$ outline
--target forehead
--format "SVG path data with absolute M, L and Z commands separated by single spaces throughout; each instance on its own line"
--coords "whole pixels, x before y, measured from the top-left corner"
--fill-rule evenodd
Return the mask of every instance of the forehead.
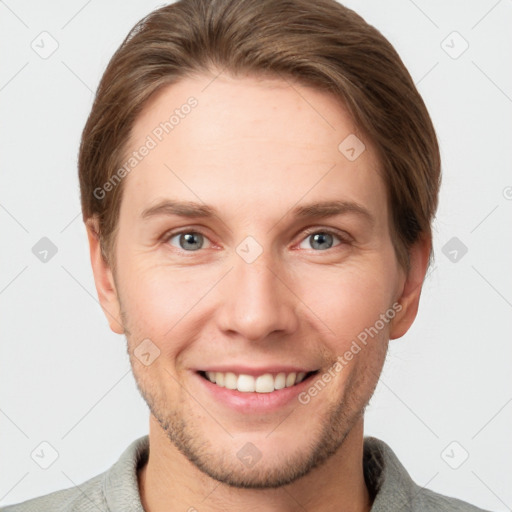
M 166 198 L 208 203 L 217 209 L 230 208 L 232 213 L 249 214 L 267 204 L 271 216 L 271 206 L 286 208 L 298 203 L 322 199 L 335 200 L 349 200 L 366 205 L 376 213 L 384 214 L 386 210 L 385 190 L 371 143 L 359 134 L 342 103 L 333 96 L 317 89 L 282 80 L 257 77 L 234 78 L 222 75 L 216 78 L 207 75 L 184 79 L 159 91 L 148 103 L 133 126 L 128 155 L 145 145 L 152 147 L 126 178 L 123 203 L 140 212 Z

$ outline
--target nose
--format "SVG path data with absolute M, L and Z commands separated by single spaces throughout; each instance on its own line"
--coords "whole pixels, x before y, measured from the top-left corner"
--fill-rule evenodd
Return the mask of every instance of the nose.
M 292 334 L 298 328 L 298 321 L 297 308 L 300 301 L 292 291 L 291 276 L 273 257 L 269 251 L 264 251 L 257 259 L 249 263 L 235 253 L 233 259 L 233 268 L 222 282 L 219 305 L 216 312 L 218 324 L 223 333 L 232 336 L 237 335 L 242 339 L 255 342 L 262 341 L 272 336 Z

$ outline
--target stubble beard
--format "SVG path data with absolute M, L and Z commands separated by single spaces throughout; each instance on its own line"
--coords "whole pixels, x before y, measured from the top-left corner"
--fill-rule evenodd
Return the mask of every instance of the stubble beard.
M 127 341 L 127 350 L 138 390 L 169 440 L 191 463 L 203 473 L 213 479 L 228 486 L 241 489 L 266 489 L 277 488 L 293 483 L 323 464 L 341 448 L 346 438 L 359 419 L 364 417 L 364 412 L 377 384 L 378 377 L 369 393 L 362 383 L 367 369 L 353 373 L 347 381 L 344 396 L 339 402 L 330 405 L 323 418 L 317 421 L 318 428 L 312 434 L 309 440 L 291 454 L 271 465 L 265 463 L 264 457 L 248 470 L 237 456 L 241 443 L 226 432 L 226 443 L 224 448 L 217 447 L 208 438 L 207 429 L 203 429 L 201 419 L 196 422 L 183 414 L 183 408 L 170 403 L 166 397 L 157 392 L 162 388 L 157 384 L 146 380 L 140 369 L 140 364 L 133 354 L 133 347 L 130 341 L 131 333 L 127 328 L 126 316 L 121 307 L 121 313 Z M 283 425 L 290 421 L 300 421 L 300 415 L 307 415 L 307 405 L 297 404 L 295 410 L 284 420 Z M 377 369 L 368 363 L 368 371 L 381 371 L 387 349 L 387 343 Z

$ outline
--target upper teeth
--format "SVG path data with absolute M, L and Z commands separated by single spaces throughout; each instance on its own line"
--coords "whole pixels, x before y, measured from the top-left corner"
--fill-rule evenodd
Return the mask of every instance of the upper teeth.
M 242 392 L 253 392 L 266 393 L 292 386 L 301 382 L 305 378 L 306 372 L 294 372 L 287 374 L 283 372 L 275 375 L 268 373 L 256 377 L 245 374 L 241 374 L 237 375 L 231 372 L 214 372 L 206 371 L 207 379 L 219 386 Z

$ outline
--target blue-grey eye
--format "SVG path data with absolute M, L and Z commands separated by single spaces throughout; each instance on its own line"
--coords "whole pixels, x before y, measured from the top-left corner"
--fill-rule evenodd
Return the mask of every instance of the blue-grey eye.
M 334 239 L 342 240 L 338 236 L 332 233 L 325 231 L 318 231 L 307 236 L 302 243 L 309 241 L 310 245 L 313 249 L 326 250 L 332 248 Z M 307 249 L 310 247 L 304 247 L 300 246 Z
M 179 242 L 179 248 L 188 251 L 195 251 L 201 249 L 203 246 L 205 238 L 202 234 L 195 232 L 191 231 L 187 232 L 178 233 L 170 237 L 168 241 L 172 245 L 176 247 L 176 245 L 171 242 L 173 239 L 178 238 Z

